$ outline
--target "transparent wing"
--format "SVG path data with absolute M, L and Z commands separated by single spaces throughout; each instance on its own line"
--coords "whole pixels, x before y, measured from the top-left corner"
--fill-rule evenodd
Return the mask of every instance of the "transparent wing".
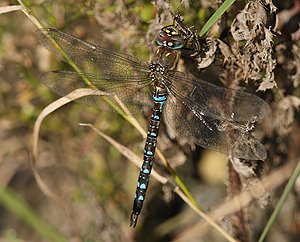
M 144 112 L 152 108 L 153 104 L 153 100 L 151 98 L 151 93 L 150 88 L 137 81 L 135 83 L 133 80 L 129 82 L 121 79 L 113 80 L 109 79 L 105 80 L 102 76 L 88 73 L 81 73 L 66 71 L 53 71 L 44 74 L 41 79 L 42 83 L 54 92 L 62 96 L 64 96 L 77 89 L 82 88 L 92 88 L 86 83 L 86 79 L 94 86 L 107 94 L 103 96 L 98 95 L 90 96 L 86 96 L 74 101 L 82 103 L 101 110 L 124 114 L 123 105 L 132 113 L 137 113 Z
M 199 115 L 195 115 L 195 112 L 187 106 L 182 104 L 176 99 L 170 95 L 167 101 L 164 116 L 171 128 L 181 136 L 194 143 L 202 147 L 214 150 L 240 158 L 255 160 L 264 159 L 267 155 L 265 148 L 262 144 L 238 125 L 227 121 L 213 118 L 203 114 Z
M 148 86 L 150 82 L 149 75 L 149 65 L 145 62 L 135 57 L 128 55 L 108 50 L 81 40 L 63 32 L 53 29 L 40 29 L 35 32 L 35 36 L 40 43 L 53 54 L 62 60 L 70 64 L 74 63 L 81 73 L 62 71 L 55 71 L 44 74 L 42 78 L 42 83 L 55 92 L 64 96 L 78 88 L 96 88 L 111 94 L 108 98 L 116 104 L 114 93 L 118 97 L 121 102 L 126 105 L 129 110 L 133 113 L 141 112 L 152 107 L 152 103 Z M 85 97 L 76 101 L 95 107 L 102 110 L 120 112 L 115 110 L 111 104 L 107 104 L 107 98 L 103 98 L 99 96 Z M 61 48 L 65 55 L 56 48 Z
M 256 160 L 265 158 L 267 154 L 265 149 L 262 144 L 246 131 L 244 127 L 234 122 L 248 121 L 252 122 L 268 116 L 271 112 L 268 104 L 261 99 L 253 95 L 237 91 L 216 86 L 180 72 L 173 71 L 169 72 L 165 82 L 170 94 L 166 104 L 164 116 L 167 121 L 174 130 L 180 135 L 185 137 L 189 140 L 205 148 L 211 149 L 240 158 Z
M 189 106 L 189 108 L 199 115 L 203 114 L 210 117 L 222 120 L 233 121 L 256 121 L 264 118 L 272 114 L 268 104 L 260 98 L 254 95 L 247 93 L 214 85 L 196 78 L 193 76 L 180 72 L 174 71 L 170 71 L 168 74 L 166 85 L 169 90 L 179 101 Z
M 124 76 L 131 77 L 138 72 L 140 77 L 141 74 L 148 75 L 149 71 L 149 64 L 146 62 L 136 57 L 113 51 L 86 42 L 68 34 L 55 29 L 47 28 L 49 29 L 38 29 L 34 34 L 39 43 L 42 45 L 53 54 L 62 60 L 72 65 L 70 59 L 79 68 L 81 72 L 97 74 L 101 76 L 105 76 L 110 75 L 112 79 L 115 77 Z M 58 45 L 65 53 L 68 56 L 69 60 L 58 50 L 56 45 Z

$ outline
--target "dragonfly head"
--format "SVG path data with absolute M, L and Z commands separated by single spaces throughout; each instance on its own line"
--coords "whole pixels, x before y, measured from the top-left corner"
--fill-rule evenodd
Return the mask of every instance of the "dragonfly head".
M 178 29 L 173 26 L 169 26 L 162 28 L 160 33 L 158 34 L 157 39 L 157 43 L 162 46 L 164 46 L 168 48 L 173 50 L 182 48 L 184 45 L 184 39 L 180 33 Z

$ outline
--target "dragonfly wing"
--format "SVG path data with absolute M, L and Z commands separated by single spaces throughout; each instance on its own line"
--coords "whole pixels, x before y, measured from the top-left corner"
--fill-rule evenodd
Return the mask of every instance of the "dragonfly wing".
M 171 94 L 167 100 L 164 117 L 172 129 L 180 135 L 187 138 L 187 140 L 193 142 L 202 147 L 210 149 L 236 157 L 246 159 L 257 160 L 264 159 L 267 155 L 265 148 L 259 141 L 235 124 L 225 120 L 221 120 L 210 117 L 202 113 L 196 112 L 186 104 L 181 102 Z
M 262 144 L 247 132 L 246 128 L 234 122 L 252 122 L 261 119 L 270 115 L 270 107 L 261 99 L 253 95 L 238 91 L 221 87 L 205 82 L 190 75 L 175 71 L 169 71 L 165 78 L 165 84 L 170 94 L 166 106 L 166 113 L 165 117 L 170 125 L 175 131 L 189 140 L 203 147 L 214 150 L 240 158 L 256 160 L 265 158 L 267 154 L 265 149 Z
M 66 71 L 53 71 L 44 74 L 41 79 L 41 82 L 47 87 L 59 95 L 64 96 L 77 89 L 82 88 L 89 88 L 93 87 L 96 89 L 106 93 L 106 95 L 102 96 L 97 95 L 91 96 L 86 96 L 76 100 L 74 100 L 80 103 L 86 104 L 95 108 L 106 111 L 111 111 L 124 114 L 122 104 L 132 113 L 139 113 L 148 110 L 154 105 L 150 95 L 151 92 L 144 82 L 148 82 L 148 78 L 146 81 L 142 82 L 140 77 L 136 80 L 131 79 L 129 83 L 126 78 L 114 80 L 110 78 L 88 73 L 81 73 Z
M 89 43 L 63 32 L 53 29 L 40 29 L 35 32 L 35 36 L 40 43 L 53 54 L 62 60 L 72 65 L 79 73 L 62 71 L 57 71 L 46 73 L 42 78 L 42 82 L 53 91 L 64 96 L 78 88 L 92 88 L 113 94 L 105 101 L 101 96 L 86 97 L 82 98 L 77 101 L 105 111 L 114 111 L 119 113 L 123 113 L 115 109 L 116 100 L 114 95 L 116 95 L 129 110 L 133 113 L 141 112 L 146 110 L 150 107 L 151 100 L 147 94 L 149 94 L 148 86 L 150 82 L 149 75 L 150 71 L 147 63 L 135 57 L 128 55 L 112 51 L 106 49 Z M 109 99 L 113 99 L 110 104 L 106 102 Z
M 112 79 L 117 79 L 126 76 L 128 80 L 132 77 L 147 76 L 150 72 L 148 63 L 136 57 L 113 51 L 91 44 L 73 36 L 55 29 L 47 28 L 49 29 L 38 29 L 34 34 L 39 43 L 42 45 L 53 54 L 62 60 L 77 68 L 76 71 L 81 72 L 97 74 L 104 77 L 108 76 Z
M 196 113 L 220 120 L 253 122 L 264 118 L 272 114 L 268 104 L 260 98 L 254 95 L 247 93 L 214 85 L 196 78 L 195 77 L 181 72 L 172 71 L 168 73 L 168 81 L 166 85 L 171 93 L 180 101 L 188 106 Z

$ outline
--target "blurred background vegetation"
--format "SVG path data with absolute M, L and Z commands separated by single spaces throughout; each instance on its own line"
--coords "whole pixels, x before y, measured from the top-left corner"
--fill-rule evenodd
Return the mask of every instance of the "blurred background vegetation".
M 59 97 L 40 84 L 40 75 L 51 70 L 71 70 L 71 67 L 56 58 L 39 44 L 33 35 L 36 28 L 28 18 L 20 11 L 0 14 L 0 176 L 1 186 L 11 188 L 10 196 L 17 195 L 16 199 L 7 195 L 11 200 L 12 207 L 0 206 L 0 238 L 4 241 L 80 241 L 123 241 L 172 241 L 177 234 L 198 222 L 199 218 L 175 194 L 152 178 L 147 197 L 137 228 L 133 229 L 128 226 L 139 169 L 134 166 L 111 145 L 89 128 L 79 126 L 78 123 L 91 123 L 141 157 L 143 153 L 144 140 L 138 132 L 118 114 L 100 111 L 77 103 L 68 104 L 46 118 L 42 124 L 40 136 L 38 167 L 43 178 L 52 189 L 62 198 L 76 225 L 72 224 L 58 204 L 44 195 L 38 187 L 29 163 L 30 140 L 35 120 L 44 108 Z M 175 14 L 180 2 L 139 0 L 135 1 L 91 0 L 29 0 L 24 1 L 45 27 L 53 27 L 97 45 L 136 56 L 148 62 L 155 48 L 156 35 L 161 28 L 172 23 L 171 15 L 166 13 L 170 11 Z M 226 162 L 221 154 L 188 145 L 179 146 L 170 142 L 163 128 L 159 145 L 182 178 L 203 209 L 209 210 L 226 200 L 226 185 L 227 169 Z M 267 241 L 300 241 L 299 184 L 298 183 L 275 228 L 271 231 Z M 216 9 L 215 1 L 185 1 L 180 8 L 180 13 L 186 26 L 194 25 L 198 32 Z M 283 146 L 281 155 L 273 155 L 271 163 L 267 163 L 268 171 L 288 160 L 299 156 L 299 113 L 294 109 L 296 121 L 290 126 L 294 133 L 290 136 L 271 137 Z M 280 187 L 270 199 L 270 205 L 263 210 L 253 203 L 250 208 L 249 219 L 252 242 L 257 240 L 284 187 Z M 282 35 L 277 35 L 276 44 L 286 39 L 298 28 L 300 12 L 298 0 L 281 2 L 273 1 L 279 12 L 289 11 L 291 20 L 289 25 L 281 29 Z M 245 5 L 245 1 L 238 1 L 230 9 L 228 13 L 230 22 Z M 226 241 L 215 230 L 209 230 L 202 241 Z M 275 92 L 283 92 L 287 89 L 284 82 L 287 75 L 279 71 L 277 82 L 279 87 Z M 149 113 L 136 117 L 146 130 L 148 126 Z M 157 160 L 154 169 L 166 174 L 164 166 Z M 17 4 L 17 1 L 1 0 L 0 7 Z M 30 212 L 22 215 L 13 209 L 18 207 Z M 206 80 L 215 79 L 215 75 L 204 74 Z M 218 35 L 213 27 L 209 35 Z M 50 235 L 46 235 L 43 231 L 50 231 Z M 226 220 L 222 225 L 226 227 Z M 32 221 L 37 221 L 34 226 Z

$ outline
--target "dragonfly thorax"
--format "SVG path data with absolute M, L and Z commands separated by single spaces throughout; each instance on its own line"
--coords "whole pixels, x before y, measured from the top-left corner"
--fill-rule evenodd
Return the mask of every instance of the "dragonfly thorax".
M 152 60 L 150 67 L 151 71 L 160 72 L 160 73 L 164 70 L 173 70 L 175 69 L 179 58 L 179 54 L 175 51 L 174 50 L 172 51 L 167 48 L 163 47 L 159 47 L 156 51 Z

